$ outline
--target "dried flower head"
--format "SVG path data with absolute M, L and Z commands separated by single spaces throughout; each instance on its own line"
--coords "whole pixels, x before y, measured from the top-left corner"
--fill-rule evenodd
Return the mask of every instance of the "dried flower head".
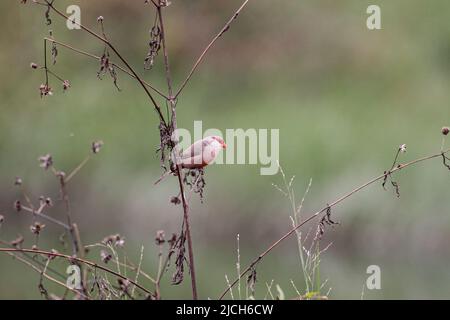
M 155 242 L 158 245 L 160 245 L 164 243 L 165 241 L 165 232 L 162 230 L 158 230 L 156 235 Z
M 38 67 L 38 65 L 36 63 L 32 62 L 31 64 L 30 62 L 30 67 L 33 69 L 37 69 Z
M 106 264 L 112 259 L 112 255 L 107 252 L 108 251 L 102 250 L 101 249 L 100 256 L 102 261 Z
M 119 247 L 123 247 L 125 243 L 125 239 L 119 234 L 115 234 L 105 237 L 102 241 L 102 243 L 106 245 L 114 246 Z
M 63 83 L 63 91 L 67 91 L 70 87 L 70 82 L 68 80 L 64 80 Z
M 144 69 L 149 70 L 153 67 L 154 63 L 154 61 L 159 52 L 161 48 L 162 39 L 162 35 L 161 30 L 158 24 L 158 21 L 155 21 L 155 23 L 151 29 L 150 32 L 149 50 L 144 60 Z
M 443 127 L 441 132 L 442 132 L 443 135 L 448 135 L 450 131 L 450 128 L 448 127 Z
M 117 280 L 121 291 L 125 293 L 127 293 L 131 283 L 129 283 L 131 282 L 127 279 L 118 278 Z
M 0 215 L 0 227 L 4 221 L 4 216 L 2 215 Z
M 14 209 L 18 212 L 20 212 L 22 209 L 21 201 L 20 200 L 16 200 L 14 203 Z
M 45 228 L 45 224 L 42 224 L 38 222 L 36 222 L 31 226 L 30 227 L 31 232 L 37 235 L 39 235 L 41 231 Z
M 104 19 L 104 17 L 102 16 L 98 16 L 97 18 L 97 22 L 102 22 Z
M 105 47 L 105 50 L 103 54 L 100 58 L 100 67 L 97 73 L 97 77 L 101 80 L 104 75 L 108 73 L 113 80 L 113 83 L 119 92 L 121 90 L 117 83 L 118 81 L 117 72 L 116 74 L 115 65 L 110 60 L 110 56 L 109 52 Z
M 403 153 L 407 152 L 406 151 L 406 144 L 403 144 L 399 146 L 399 151 Z
M 41 84 L 39 88 L 41 98 L 45 96 L 49 96 L 53 95 L 52 89 L 49 85 L 45 84 Z
M 49 154 L 44 155 L 46 156 L 42 156 L 38 158 L 38 159 L 40 163 L 40 167 L 44 168 L 46 170 L 52 166 L 53 164 L 53 160 L 51 155 Z
M 16 177 L 15 180 L 14 185 L 18 186 L 22 185 L 23 182 L 21 178 L 20 177 Z
M 50 197 L 48 197 L 40 196 L 39 200 L 40 202 L 40 206 L 44 206 L 51 207 L 53 206 L 53 203 Z
M 115 246 L 118 247 L 123 248 L 125 243 L 125 239 L 122 237 L 118 235 L 117 236 L 115 243 Z
M 180 204 L 181 202 L 180 198 L 177 196 L 172 196 L 170 200 L 170 202 L 176 205 Z
M 99 153 L 99 152 L 101 149 L 103 145 L 104 144 L 102 140 L 98 140 L 100 141 L 94 141 L 92 144 L 92 152 L 95 154 Z

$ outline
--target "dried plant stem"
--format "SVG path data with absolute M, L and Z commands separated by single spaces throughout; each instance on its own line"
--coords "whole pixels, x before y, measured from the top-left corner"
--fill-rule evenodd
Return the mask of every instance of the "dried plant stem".
M 59 253 L 41 250 L 28 249 L 22 248 L 0 248 L 0 252 L 8 252 L 12 253 L 16 252 L 27 253 L 40 254 L 45 255 L 51 257 L 57 257 L 66 259 L 70 261 L 74 261 L 93 267 L 93 268 L 102 270 L 110 274 L 120 278 L 128 281 L 135 286 L 141 290 L 148 294 L 152 294 L 153 293 L 133 280 L 114 271 L 106 267 L 104 267 L 88 260 Z
M 182 202 L 184 218 L 185 231 L 188 244 L 189 268 L 191 280 L 192 294 L 193 299 L 197 300 L 198 296 L 197 292 L 195 268 L 193 247 L 189 219 L 189 206 L 186 197 L 183 180 L 183 172 L 181 166 L 177 160 L 176 166 L 176 170 Z M 168 101 L 171 107 L 171 124 L 174 132 L 176 132 L 177 127 L 176 108 L 176 102 L 173 96 L 172 81 L 168 54 L 166 44 L 162 10 L 161 6 L 157 6 L 157 11 L 161 29 L 161 36 L 164 60 L 169 97 Z M 178 155 L 177 150 L 177 146 L 175 143 L 174 151 L 176 156 Z
M 8 254 L 16 259 L 34 270 L 41 275 L 41 278 L 44 277 L 49 280 L 63 287 L 67 290 L 71 291 L 85 299 L 87 300 L 91 299 L 88 296 L 81 292 L 75 289 L 68 286 L 64 283 L 52 277 L 45 272 L 47 269 L 47 265 L 44 266 L 44 269 L 41 269 L 36 266 L 32 263 L 17 255 L 12 252 L 7 252 L 7 255 Z M 23 249 L 11 249 L 11 251 L 18 251 Z M 41 281 L 42 283 L 42 278 Z
M 96 60 L 100 60 L 102 58 L 101 57 L 79 49 L 65 43 L 49 38 L 45 38 L 45 40 L 54 43 L 58 44 L 60 46 L 79 54 L 92 58 Z M 136 80 L 136 76 L 132 73 L 126 69 L 121 66 L 116 64 L 117 63 L 110 62 L 111 65 L 128 75 Z M 168 98 L 163 92 L 156 88 L 154 86 L 143 80 L 142 81 L 143 83 L 162 97 L 166 99 L 168 99 Z
M 141 246 L 140 258 L 139 261 L 135 277 L 135 282 L 138 283 L 138 279 L 141 272 L 142 260 L 143 260 L 144 252 L 144 246 Z M 131 291 L 131 296 L 134 296 L 134 291 L 135 293 L 136 286 L 133 286 L 132 293 Z M 126 275 L 126 268 L 124 268 L 124 271 Z M 125 263 L 124 263 L 125 265 L 127 264 Z
M 48 221 L 58 225 L 62 227 L 66 230 L 70 230 L 70 226 L 54 218 L 43 213 L 38 210 L 37 211 L 25 206 L 21 206 L 23 210 Z
M 66 184 L 84 167 L 87 164 L 91 157 L 89 154 L 76 168 L 72 170 L 72 171 L 64 180 Z
M 186 86 L 189 81 L 200 64 L 203 60 L 207 53 L 218 39 L 227 31 L 229 30 L 230 26 L 247 4 L 250 0 L 245 0 L 242 4 L 225 25 L 206 47 L 200 55 L 194 64 L 186 78 L 182 83 L 180 87 L 174 97 L 176 99 L 181 93 Z
M 163 273 L 164 268 L 165 270 L 165 264 L 163 269 L 163 259 L 162 254 L 163 256 L 162 244 L 159 245 L 158 262 L 158 271 L 155 284 L 155 292 L 156 298 L 157 300 L 161 299 L 160 286 L 160 281 L 162 277 Z
M 54 168 L 55 175 L 59 178 L 60 188 L 61 197 L 64 203 L 66 214 L 67 224 L 69 227 L 69 231 L 72 240 L 73 254 L 76 255 L 81 249 L 77 240 L 72 222 L 70 201 L 66 186 L 65 178 L 64 174 L 56 172 Z
M 45 39 L 44 40 L 44 61 L 45 77 L 46 81 L 45 83 L 48 87 L 49 79 L 48 75 L 47 58 L 47 43 Z
M 39 266 L 42 267 L 45 265 L 41 262 L 33 258 L 34 257 L 26 253 L 21 253 L 22 257 L 27 259 L 27 261 L 30 260 L 29 262 Z M 46 269 L 51 272 L 57 276 L 62 279 L 66 279 L 66 275 L 64 275 L 57 271 L 49 267 L 49 268 Z M 2 244 L 12 248 L 16 248 L 10 244 L 10 242 L 0 239 L 0 244 Z M 13 253 L 10 253 L 8 254 L 13 255 Z
M 137 266 L 135 265 L 128 259 L 128 263 L 124 263 L 113 258 L 111 261 L 114 263 L 118 264 L 126 269 L 129 269 L 136 272 L 144 277 L 154 283 L 157 281 L 154 279 Z M 94 244 L 86 245 L 85 248 L 100 247 L 109 249 L 110 247 L 101 243 L 96 243 Z
M 301 227 L 321 214 L 333 207 L 372 184 L 383 179 L 386 175 L 386 172 L 381 175 L 377 176 L 334 201 L 328 204 L 324 207 L 307 218 L 287 232 L 283 236 L 273 243 L 255 259 L 249 264 L 249 266 L 242 271 L 240 276 L 231 283 L 231 286 L 228 286 L 220 296 L 219 300 L 223 299 L 230 289 L 238 283 L 239 279 L 244 276 L 250 271 L 266 256 L 282 242 L 291 235 L 297 230 Z M 446 154 L 450 152 L 450 149 L 447 150 L 439 153 L 427 156 L 408 162 L 404 164 L 400 164 L 394 168 L 390 170 L 387 174 L 391 174 L 402 169 L 416 164 L 422 162 L 436 158 L 441 157 Z
M 109 40 L 81 24 L 75 23 L 82 29 L 96 38 L 102 42 L 110 48 L 122 62 L 126 67 L 133 75 L 140 84 L 144 90 L 154 106 L 154 107 L 158 114 L 161 122 L 166 123 L 160 107 L 148 89 L 147 86 L 141 78 L 135 71 L 128 62 L 119 52 L 112 44 Z M 47 6 L 53 10 L 57 14 L 66 20 L 69 20 L 68 16 L 55 7 L 53 5 L 49 0 L 45 0 Z

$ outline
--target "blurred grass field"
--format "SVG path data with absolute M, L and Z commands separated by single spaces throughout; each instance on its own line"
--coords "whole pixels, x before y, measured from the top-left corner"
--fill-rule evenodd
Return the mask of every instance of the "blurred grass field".
M 441 145 L 440 127 L 450 124 L 450 2 L 443 0 L 424 2 L 416 0 L 376 1 L 382 9 L 382 31 L 369 31 L 366 27 L 366 7 L 374 1 L 280 1 L 254 0 L 211 51 L 182 95 L 178 104 L 178 122 L 180 127 L 193 130 L 193 120 L 203 120 L 203 128 L 280 128 L 280 162 L 288 175 L 295 175 L 295 187 L 300 198 L 311 177 L 314 182 L 303 209 L 305 213 L 314 211 L 388 168 L 399 145 L 405 143 L 408 149 L 401 162 L 437 152 Z M 155 231 L 178 232 L 181 221 L 181 208 L 170 204 L 168 199 L 176 193 L 176 180 L 171 178 L 156 187 L 152 184 L 160 175 L 159 160 L 155 152 L 158 141 L 157 117 L 140 88 L 124 74 L 119 73 L 119 93 L 108 77 L 101 81 L 96 78 L 97 62 L 60 48 L 55 71 L 70 80 L 72 86 L 66 94 L 55 84 L 54 96 L 40 99 L 38 89 L 45 75 L 29 67 L 30 62 L 42 63 L 42 39 L 48 32 L 42 8 L 17 1 L 1 1 L 0 8 L 2 23 L 0 42 L 0 89 L 1 106 L 0 129 L 0 212 L 7 219 L 0 230 L 0 238 L 9 240 L 22 233 L 30 247 L 33 240 L 28 228 L 31 220 L 14 212 L 11 206 L 19 195 L 13 184 L 15 176 L 19 176 L 36 199 L 41 195 L 57 196 L 58 189 L 53 177 L 39 168 L 37 157 L 51 152 L 58 168 L 69 171 L 85 158 L 92 140 L 103 139 L 105 147 L 74 180 L 70 190 L 75 220 L 79 222 L 85 244 L 95 242 L 112 233 L 125 235 L 128 254 L 137 261 L 141 244 L 145 246 L 144 269 L 156 272 L 158 255 L 154 243 Z M 382 274 L 382 290 L 365 291 L 364 298 L 449 298 L 450 284 L 448 243 L 450 239 L 450 175 L 437 159 L 398 173 L 401 198 L 376 184 L 336 208 L 333 213 L 341 225 L 326 232 L 324 243 L 334 243 L 322 257 L 321 274 L 332 288 L 330 298 L 360 298 L 369 264 L 380 265 Z M 205 203 L 195 198 L 192 205 L 192 223 L 200 296 L 216 298 L 226 286 L 224 275 L 235 278 L 236 235 L 240 234 L 242 264 L 249 262 L 290 227 L 289 204 L 270 184 L 280 182 L 280 176 L 259 176 L 259 166 L 230 165 L 207 168 Z M 180 83 L 203 48 L 239 5 L 239 1 L 197 1 L 190 3 L 173 0 L 166 13 L 167 35 L 175 83 Z M 76 2 L 82 8 L 82 23 L 96 29 L 96 16 L 103 15 L 109 38 L 141 72 L 154 12 L 141 1 L 59 1 L 55 2 L 60 9 Z M 265 281 L 280 284 L 288 298 L 295 295 L 290 278 L 301 288 L 302 284 L 295 239 L 291 239 L 270 255 L 258 268 L 257 298 L 265 296 Z M 0 298 L 39 298 L 37 274 L 3 253 L 0 257 Z M 55 38 L 100 55 L 104 47 L 80 31 L 69 31 L 58 17 L 52 15 L 52 28 Z M 179 286 L 168 285 L 169 271 L 163 289 L 163 298 L 189 297 L 189 280 Z M 145 80 L 165 89 L 161 54 L 153 70 L 144 73 Z M 49 226 L 41 240 L 41 246 L 58 247 L 58 229 Z

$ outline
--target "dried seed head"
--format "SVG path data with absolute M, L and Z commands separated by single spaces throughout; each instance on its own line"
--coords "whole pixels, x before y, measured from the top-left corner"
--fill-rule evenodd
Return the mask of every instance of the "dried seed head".
M 106 264 L 112 259 L 112 255 L 107 252 L 108 251 L 102 250 L 101 249 L 100 256 L 102 261 Z
M 44 206 L 51 207 L 53 206 L 53 203 L 50 197 L 48 197 L 40 196 L 39 200 L 40 202 L 40 206 Z
M 32 62 L 31 64 L 30 62 L 30 67 L 33 69 L 37 69 L 38 67 L 38 65 L 36 63 Z
M 2 215 L 0 215 L 0 227 L 4 221 L 4 216 Z
M 46 170 L 52 166 L 53 164 L 53 160 L 51 155 L 49 154 L 47 154 L 47 155 L 39 157 L 38 159 L 40 162 L 40 167 L 44 168 Z
M 120 287 L 120 290 L 125 293 L 127 293 L 130 285 L 131 284 L 129 280 L 127 279 L 118 278 L 117 280 Z
M 399 146 L 399 151 L 403 153 L 407 152 L 406 151 L 406 144 L 403 144 Z
M 95 154 L 99 153 L 99 152 L 103 145 L 104 144 L 102 140 L 98 140 L 100 141 L 94 141 L 92 144 L 92 152 Z
M 115 234 L 105 237 L 102 241 L 102 243 L 106 245 L 114 246 L 119 247 L 123 247 L 125 243 L 125 239 L 119 234 Z
M 164 243 L 165 241 L 165 232 L 162 230 L 158 230 L 156 235 L 155 242 L 158 245 L 160 245 Z
M 16 200 L 14 203 L 14 209 L 18 212 L 20 212 L 22 210 L 22 206 L 20 200 Z
M 37 235 L 39 235 L 41 231 L 45 228 L 45 224 L 42 224 L 38 222 L 35 222 L 34 225 L 30 226 L 30 228 L 31 232 Z
M 97 18 L 97 22 L 103 22 L 104 18 L 103 16 L 98 16 Z
M 49 96 L 53 95 L 52 89 L 49 85 L 45 84 L 41 84 L 39 88 L 41 98 L 45 96 Z
M 123 248 L 125 243 L 125 241 L 123 237 L 122 237 L 118 234 L 117 233 L 114 245 L 117 247 Z
M 30 248 L 33 250 L 38 250 L 38 246 L 36 245 L 34 245 Z
M 53 206 L 53 203 L 50 197 L 47 197 L 45 200 L 45 202 L 46 206 L 51 207 Z
M 177 196 L 172 196 L 170 200 L 170 202 L 176 205 L 180 204 L 181 202 L 180 198 Z
M 67 91 L 70 87 L 70 82 L 68 80 L 64 80 L 63 83 L 63 91 Z
M 450 128 L 448 127 L 443 127 L 441 131 L 443 135 L 448 135 L 450 131 Z
M 14 185 L 18 186 L 22 185 L 22 181 L 23 182 L 21 178 L 20 177 L 16 177 L 15 180 Z

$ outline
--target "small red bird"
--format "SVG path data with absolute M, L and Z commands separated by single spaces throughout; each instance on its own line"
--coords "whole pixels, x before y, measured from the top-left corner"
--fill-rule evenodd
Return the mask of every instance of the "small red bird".
M 215 160 L 219 153 L 222 149 L 226 149 L 227 146 L 223 139 L 219 136 L 209 136 L 197 141 L 190 146 L 182 152 L 178 159 L 178 164 L 180 164 L 182 168 L 191 169 L 197 169 L 202 168 L 210 164 Z M 168 171 L 161 176 L 155 183 L 156 185 L 169 174 L 174 172 Z

